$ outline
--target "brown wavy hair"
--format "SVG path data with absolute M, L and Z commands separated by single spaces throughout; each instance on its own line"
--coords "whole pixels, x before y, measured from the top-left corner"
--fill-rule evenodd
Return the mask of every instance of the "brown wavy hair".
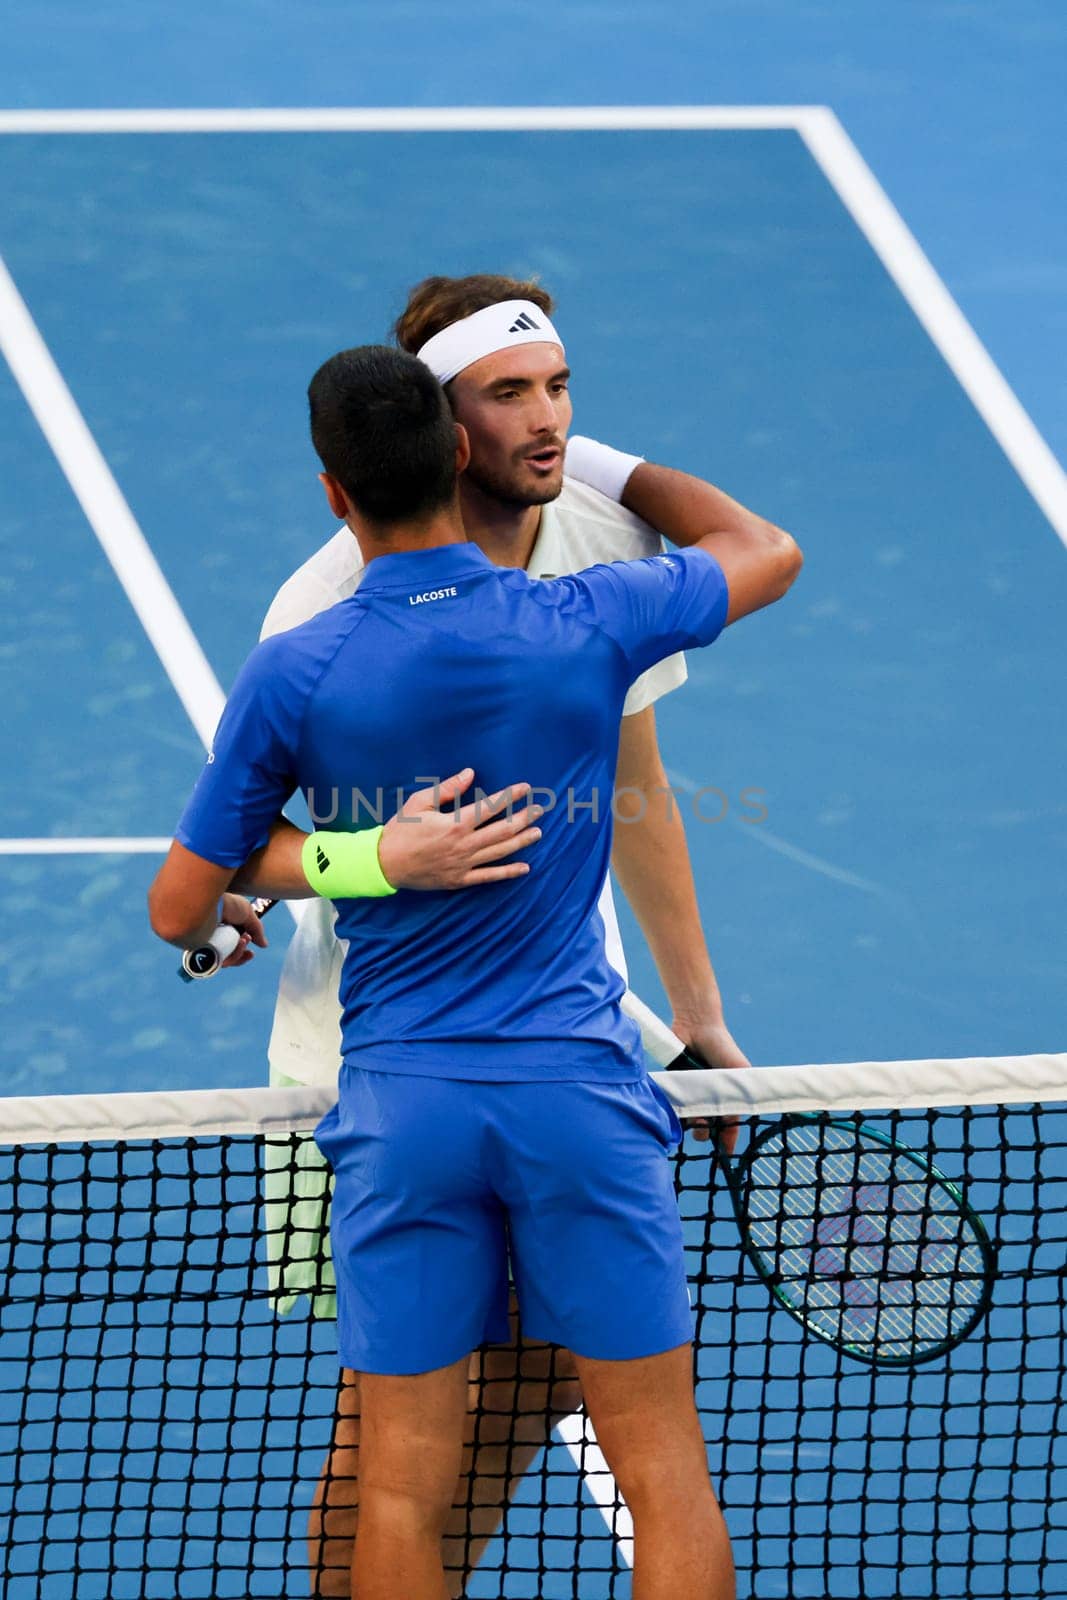
M 506 276 L 490 274 L 475 274 L 458 278 L 439 276 L 427 277 L 410 290 L 405 307 L 393 327 L 394 338 L 401 349 L 414 354 L 431 338 L 453 323 L 489 306 L 514 299 L 531 301 L 550 317 L 554 308 L 553 297 L 535 281 L 514 279 Z

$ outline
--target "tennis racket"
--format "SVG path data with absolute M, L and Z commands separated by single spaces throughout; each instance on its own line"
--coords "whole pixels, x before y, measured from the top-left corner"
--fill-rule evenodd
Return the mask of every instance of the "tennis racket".
M 908 1367 L 941 1357 L 975 1331 L 989 1310 L 996 1274 L 995 1250 L 980 1216 L 969 1206 L 961 1189 L 923 1155 L 851 1114 L 789 1114 L 753 1135 L 742 1155 L 733 1160 L 719 1145 L 716 1161 L 726 1180 L 744 1252 L 778 1304 L 809 1331 L 847 1355 L 874 1366 Z M 627 991 L 622 1008 L 640 1027 L 644 1045 L 654 1062 L 673 1071 L 706 1067 L 645 1004 Z
M 183 953 L 178 972 L 179 977 L 186 982 L 198 981 L 213 977 L 227 958 L 236 950 L 241 938 L 240 930 L 228 924 L 219 924 L 207 944 Z M 252 899 L 250 903 L 254 912 L 262 918 L 278 902 L 274 899 L 260 897 Z

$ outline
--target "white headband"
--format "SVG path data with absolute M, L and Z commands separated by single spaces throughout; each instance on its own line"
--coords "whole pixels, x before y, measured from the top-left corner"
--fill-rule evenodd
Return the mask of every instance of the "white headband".
M 563 349 L 562 341 L 546 314 L 536 304 L 523 300 L 511 300 L 492 305 L 452 324 L 428 340 L 417 352 L 418 358 L 428 365 L 442 385 L 483 357 L 509 347 L 541 342 L 553 343 Z

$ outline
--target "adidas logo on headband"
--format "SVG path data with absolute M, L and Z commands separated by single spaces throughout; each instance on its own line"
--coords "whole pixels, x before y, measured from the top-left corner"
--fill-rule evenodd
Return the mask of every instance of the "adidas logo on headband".
M 563 344 L 550 319 L 535 303 L 522 300 L 499 301 L 451 324 L 433 336 L 418 350 L 417 355 L 434 373 L 440 383 L 447 384 L 459 373 L 486 356 L 514 345 L 544 343 L 558 345 L 562 356 Z

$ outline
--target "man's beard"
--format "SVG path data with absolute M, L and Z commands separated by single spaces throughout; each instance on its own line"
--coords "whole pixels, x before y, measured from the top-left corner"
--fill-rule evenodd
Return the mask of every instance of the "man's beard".
M 506 505 L 519 509 L 549 503 L 558 498 L 562 490 L 562 472 L 558 481 L 547 480 L 541 483 L 531 482 L 524 485 L 520 478 L 520 467 L 509 473 L 476 466 L 472 461 L 465 470 L 464 477 L 485 495 Z

